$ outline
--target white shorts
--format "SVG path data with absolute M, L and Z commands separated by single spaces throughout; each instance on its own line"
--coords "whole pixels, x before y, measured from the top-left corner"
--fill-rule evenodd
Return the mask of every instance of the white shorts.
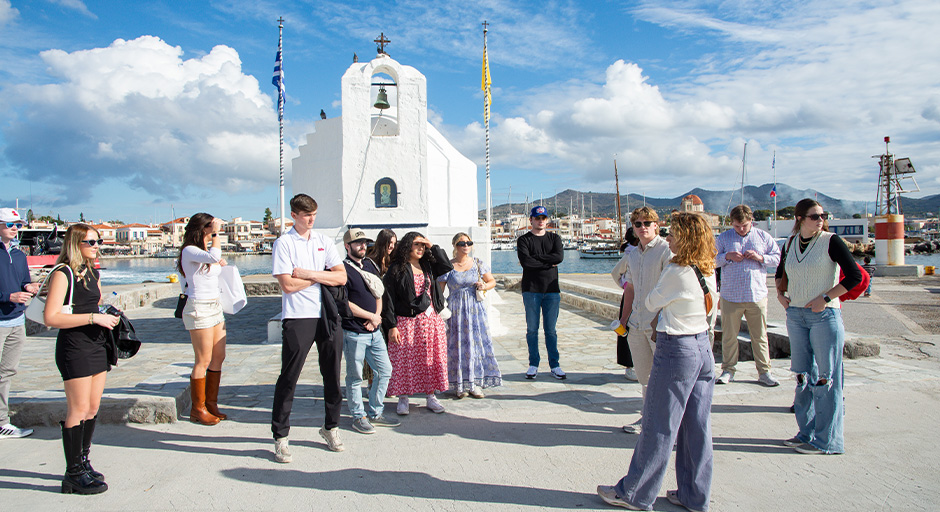
M 186 330 L 202 329 L 209 328 L 224 322 L 224 317 L 221 304 L 219 299 L 197 300 L 190 298 L 186 303 L 183 310 L 182 317 L 183 323 Z

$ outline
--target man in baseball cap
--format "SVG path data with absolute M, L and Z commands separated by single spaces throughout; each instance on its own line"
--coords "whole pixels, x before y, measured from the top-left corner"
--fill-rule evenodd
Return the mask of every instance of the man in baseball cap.
M 365 232 L 358 228 L 351 228 L 343 235 L 343 240 L 344 244 L 348 244 L 359 241 L 372 242 L 373 240 L 367 236 Z
M 26 339 L 24 313 L 28 302 L 38 291 L 39 283 L 32 283 L 26 260 L 26 255 L 12 244 L 17 238 L 18 231 L 23 225 L 23 220 L 16 210 L 11 208 L 0 208 L 0 254 L 0 270 L 0 355 L 0 413 L 0 439 L 25 437 L 32 433 L 32 429 L 21 429 L 11 424 L 9 416 L 8 400 L 12 377 L 17 373 L 17 368 Z
M 540 360 L 538 344 L 538 331 L 541 315 L 547 353 L 552 376 L 557 379 L 566 379 L 566 374 L 560 367 L 557 343 L 556 325 L 560 304 L 560 292 L 557 267 L 563 260 L 563 245 L 559 235 L 547 231 L 549 217 L 547 209 L 539 204 L 530 210 L 530 231 L 517 239 L 517 253 L 523 272 L 521 286 L 526 317 L 527 330 L 526 336 L 530 365 L 526 373 L 526 378 L 535 380 Z

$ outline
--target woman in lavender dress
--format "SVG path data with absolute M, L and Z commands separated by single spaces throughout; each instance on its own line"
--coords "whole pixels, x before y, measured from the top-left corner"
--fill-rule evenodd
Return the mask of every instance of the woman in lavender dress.
M 449 288 L 448 307 L 453 313 L 447 323 L 448 369 L 449 382 L 458 399 L 465 397 L 484 398 L 483 388 L 501 385 L 501 374 L 493 352 L 492 342 L 488 330 L 488 321 L 484 304 L 476 299 L 476 290 L 492 290 L 496 284 L 491 272 L 482 261 L 471 256 L 473 242 L 466 233 L 458 233 L 452 240 L 454 247 L 453 270 L 439 277 L 438 281 Z

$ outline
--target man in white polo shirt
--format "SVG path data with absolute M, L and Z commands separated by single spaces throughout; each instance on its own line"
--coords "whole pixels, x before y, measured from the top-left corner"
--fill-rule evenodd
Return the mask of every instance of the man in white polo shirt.
M 341 328 L 328 335 L 324 322 L 337 320 L 321 318 L 321 285 L 343 286 L 347 278 L 345 268 L 332 240 L 312 231 L 316 217 L 317 202 L 307 194 L 297 194 L 290 200 L 291 216 L 295 224 L 290 231 L 278 238 L 273 247 L 273 273 L 282 291 L 282 363 L 280 375 L 276 383 L 272 413 L 272 430 L 275 441 L 275 459 L 279 462 L 291 462 L 291 456 L 288 445 L 289 419 L 297 383 L 309 351 L 315 341 L 319 354 L 319 365 L 324 384 L 325 422 L 319 432 L 332 452 L 345 449 L 338 435 L 338 424 L 342 399 L 339 381 L 343 339 Z

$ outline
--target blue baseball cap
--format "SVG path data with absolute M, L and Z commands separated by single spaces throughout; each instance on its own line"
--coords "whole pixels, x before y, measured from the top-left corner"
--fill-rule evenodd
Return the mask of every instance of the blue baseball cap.
M 543 206 L 536 206 L 531 209 L 530 214 L 530 218 L 533 217 L 543 216 L 548 217 L 547 209 Z

